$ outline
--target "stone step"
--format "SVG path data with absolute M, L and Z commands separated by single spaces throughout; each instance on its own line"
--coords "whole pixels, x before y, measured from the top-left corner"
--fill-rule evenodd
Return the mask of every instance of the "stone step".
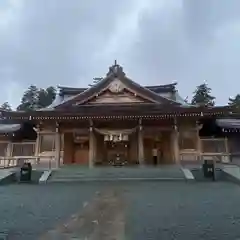
M 65 167 L 61 169 L 53 171 L 49 180 L 47 181 L 52 182 L 77 181 L 109 181 L 132 180 L 154 180 L 152 179 L 159 180 L 185 180 L 185 176 L 183 172 L 180 167 L 172 166 L 174 167 L 156 168 L 110 168 L 96 168 L 92 169 L 84 168 L 71 168 L 73 167 L 67 168 Z
M 164 178 L 180 178 L 184 177 L 184 175 L 178 176 L 180 175 L 174 176 L 176 175 L 104 175 L 100 176 L 96 175 L 88 176 L 90 175 L 54 175 L 54 173 L 53 172 L 52 177 L 57 178 L 145 178 L 159 178 L 157 177 Z
M 183 178 L 159 178 L 155 177 L 157 178 L 85 178 L 81 179 L 77 178 L 74 179 L 70 178 L 61 178 L 51 179 L 47 181 L 50 182 L 59 183 L 70 182 L 96 182 L 94 181 L 103 182 L 108 182 L 125 181 L 184 181 L 187 179 Z
M 91 177 L 95 176 L 102 177 L 110 176 L 108 177 L 121 176 L 170 176 L 174 177 L 175 176 L 177 177 L 182 176 L 182 173 L 161 172 L 157 173 L 148 172 L 140 173 L 142 172 L 136 173 L 137 172 L 131 173 L 103 173 L 105 172 L 99 173 L 79 173 L 71 173 L 54 172 L 54 174 L 56 177 L 67 176 L 84 177 Z

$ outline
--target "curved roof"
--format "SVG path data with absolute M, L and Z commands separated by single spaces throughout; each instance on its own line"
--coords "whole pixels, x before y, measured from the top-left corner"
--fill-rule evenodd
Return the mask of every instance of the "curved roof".
M 158 85 L 148 86 L 144 86 L 144 88 L 148 88 L 147 89 L 152 91 L 156 93 L 174 92 L 176 91 L 175 86 L 176 88 L 177 83 L 174 83 L 170 84 Z M 59 95 L 76 95 L 83 92 L 87 90 L 89 88 L 76 88 L 72 87 L 58 86 L 59 91 Z
M 22 125 L 20 124 L 0 124 L 0 133 L 12 133 L 17 131 L 21 129 Z
M 240 119 L 217 119 L 216 122 L 217 125 L 222 128 L 233 128 L 240 129 Z
M 59 109 L 70 106 L 75 102 L 79 102 L 83 103 L 97 94 L 98 94 L 110 85 L 116 78 L 120 81 L 128 88 L 141 95 L 145 98 L 156 103 L 166 103 L 174 105 L 182 105 L 172 99 L 162 96 L 154 91 L 151 90 L 142 86 L 128 78 L 123 71 L 122 67 L 118 65 L 113 65 L 109 70 L 105 78 L 104 78 L 94 85 L 82 92 L 69 98 L 68 100 L 61 103 L 57 106 L 55 107 Z M 170 85 L 173 86 L 175 85 Z

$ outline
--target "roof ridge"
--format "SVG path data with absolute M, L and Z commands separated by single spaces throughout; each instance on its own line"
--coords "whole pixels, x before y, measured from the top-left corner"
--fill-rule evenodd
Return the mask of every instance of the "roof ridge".
M 180 103 L 174 100 L 160 95 L 153 91 L 152 91 L 146 87 L 143 86 L 138 83 L 134 82 L 134 81 L 127 77 L 124 78 L 128 79 L 128 81 L 137 86 L 140 88 L 144 89 L 150 93 L 156 96 L 157 97 L 159 97 L 173 103 L 178 103 L 178 104 Z
M 169 84 L 153 85 L 144 85 L 141 87 L 150 88 L 156 88 L 175 86 L 178 84 L 176 83 L 171 83 Z M 69 90 L 74 90 L 83 89 L 81 90 L 85 89 L 89 89 L 91 87 L 76 87 L 60 86 L 58 84 L 57 88 L 61 89 L 60 90 L 64 89 Z

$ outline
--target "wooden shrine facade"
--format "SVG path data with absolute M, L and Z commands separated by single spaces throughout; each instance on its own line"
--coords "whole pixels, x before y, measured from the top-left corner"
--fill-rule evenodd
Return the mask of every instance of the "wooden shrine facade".
M 179 96 L 175 88 L 176 84 L 145 87 L 138 84 L 127 78 L 121 67 L 115 63 L 109 70 L 105 78 L 94 86 L 87 89 L 79 88 L 67 88 L 61 87 L 58 96 L 51 106 L 37 111 L 21 112 L 2 112 L 2 119 L 5 130 L 0 129 L 2 142 L 6 143 L 0 150 L 2 157 L 8 159 L 30 158 L 34 159 L 39 163 L 48 158 L 55 162 L 57 168 L 63 164 L 76 164 L 87 165 L 91 167 L 99 165 L 112 165 L 120 163 L 126 165 L 148 165 L 153 164 L 153 156 L 157 152 L 157 164 L 174 164 L 186 159 L 193 161 L 199 159 L 204 155 L 219 154 L 228 155 L 227 137 L 222 135 L 218 138 L 201 136 L 200 132 L 203 127 L 205 121 L 213 121 L 220 118 L 231 118 L 234 114 L 233 109 L 227 106 L 207 108 L 187 105 Z M 22 144 L 28 146 L 28 150 L 17 147 Z

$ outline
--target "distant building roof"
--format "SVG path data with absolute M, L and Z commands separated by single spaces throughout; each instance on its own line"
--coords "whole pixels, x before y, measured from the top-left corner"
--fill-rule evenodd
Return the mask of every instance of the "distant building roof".
M 216 122 L 217 125 L 222 128 L 227 128 L 225 129 L 229 128 L 229 129 L 231 128 L 240 129 L 240 119 L 217 119 Z
M 21 129 L 22 125 L 20 124 L 0 124 L 0 133 L 4 134 L 5 133 L 9 133 L 13 132 L 12 133 L 17 131 Z

